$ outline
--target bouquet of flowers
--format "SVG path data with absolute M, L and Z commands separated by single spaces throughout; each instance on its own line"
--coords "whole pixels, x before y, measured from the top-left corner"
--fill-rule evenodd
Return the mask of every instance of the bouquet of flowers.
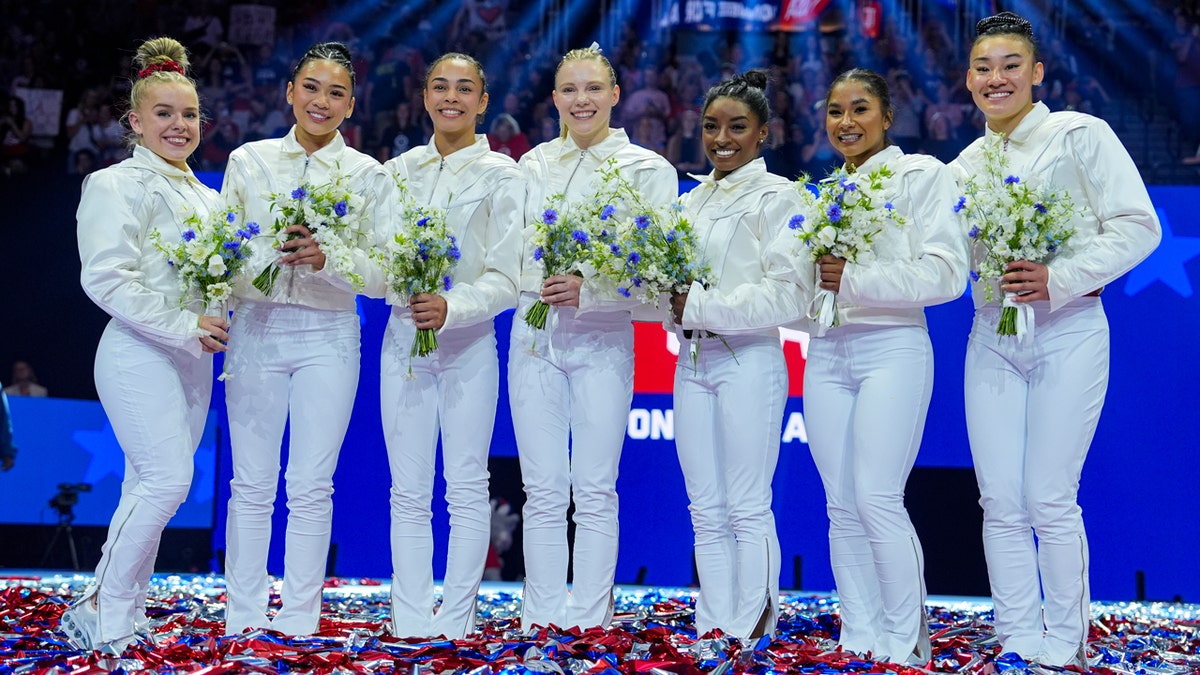
M 711 270 L 700 258 L 694 232 L 690 223 L 682 215 L 682 205 L 678 202 L 666 208 L 654 208 L 640 204 L 634 216 L 617 221 L 615 235 L 609 245 L 609 255 L 600 271 L 617 284 L 619 293 L 625 297 L 637 296 L 644 303 L 658 305 L 660 293 L 685 293 L 693 281 L 708 283 Z
M 555 275 L 570 274 L 588 275 L 601 271 L 608 262 L 610 246 L 614 241 L 619 209 L 627 203 L 635 206 L 643 201 L 639 192 L 619 174 L 615 159 L 610 159 L 607 164 L 599 169 L 593 192 L 581 201 L 566 203 L 564 194 L 551 195 L 540 217 L 534 224 L 535 230 L 532 241 L 535 247 L 533 258 L 543 264 L 543 280 Z M 545 329 L 549 306 L 539 299 L 527 311 L 523 317 L 527 324 L 538 329 Z
M 329 183 L 318 186 L 304 183 L 289 194 L 273 193 L 269 195 L 272 210 L 279 213 L 269 233 L 280 243 L 298 237 L 293 233 L 284 233 L 285 229 L 294 224 L 304 224 L 312 233 L 335 272 L 350 282 L 356 290 L 362 290 L 364 281 L 361 275 L 356 271 L 352 254 L 358 245 L 361 229 L 363 200 L 361 196 L 353 194 L 347 184 L 349 177 L 335 172 Z M 252 284 L 265 295 L 270 295 L 280 271 L 279 266 L 272 262 L 256 276 Z
M 253 222 L 238 226 L 241 210 L 237 207 L 228 207 L 212 214 L 209 220 L 202 220 L 194 211 L 184 219 L 181 240 L 172 244 L 163 244 L 159 230 L 152 233 L 154 246 L 164 253 L 169 264 L 177 271 L 182 292 L 181 306 L 185 306 L 190 299 L 199 298 L 205 305 L 205 311 L 223 314 L 221 308 L 232 294 L 232 278 L 241 271 L 247 259 L 246 242 L 260 233 L 260 227 Z
M 446 210 L 435 207 L 418 205 L 404 182 L 398 181 L 402 207 L 401 226 L 382 251 L 376 251 L 373 255 L 385 268 L 389 287 L 403 299 L 421 293 L 435 293 L 441 290 L 448 291 L 453 287 L 451 273 L 461 256 L 456 240 L 447 223 Z M 427 356 L 438 348 L 436 333 L 431 329 L 418 329 L 409 356 Z
M 1002 150 L 1003 135 L 997 134 L 984 144 L 984 176 L 972 176 L 965 185 L 965 193 L 954 207 L 956 213 L 964 214 L 970 226 L 969 236 L 977 250 L 978 267 L 969 271 L 972 281 L 983 281 L 986 301 L 994 301 L 1000 278 L 1012 262 L 1024 260 L 1042 264 L 1054 257 L 1076 232 L 1070 223 L 1074 207 L 1069 194 L 1039 180 L 1036 176 L 1022 177 L 1008 173 L 1008 162 Z M 1032 307 L 1014 302 L 1015 293 L 1005 293 L 997 333 L 1022 338 L 1033 329 Z
M 825 255 L 830 254 L 855 263 L 868 262 L 874 258 L 873 239 L 889 225 L 902 225 L 906 222 L 888 198 L 894 173 L 884 165 L 865 175 L 848 172 L 844 167 L 836 169 L 817 184 L 815 193 L 808 188 L 809 176 L 802 176 L 796 183 L 797 189 L 809 212 L 809 218 L 800 213 L 792 217 L 788 224 L 805 246 L 809 257 L 814 262 Z M 816 322 L 818 337 L 827 329 L 839 325 L 835 292 L 820 288 L 809 307 L 808 317 Z

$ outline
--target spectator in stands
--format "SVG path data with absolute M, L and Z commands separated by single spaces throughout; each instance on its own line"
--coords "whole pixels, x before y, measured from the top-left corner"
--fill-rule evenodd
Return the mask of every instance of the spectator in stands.
M 491 150 L 508 156 L 516 160 L 526 153 L 531 147 L 529 140 L 521 130 L 515 119 L 507 113 L 500 113 L 491 124 L 487 136 Z
M 11 384 L 2 389 L 6 394 L 33 397 L 44 397 L 48 396 L 47 388 L 39 384 L 35 372 L 28 362 L 22 360 L 18 360 L 13 363 L 11 375 Z

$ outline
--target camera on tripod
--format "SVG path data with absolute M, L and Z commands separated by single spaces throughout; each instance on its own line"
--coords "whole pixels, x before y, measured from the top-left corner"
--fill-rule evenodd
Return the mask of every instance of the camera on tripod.
M 91 483 L 60 483 L 58 486 L 58 493 L 53 496 L 49 501 L 49 506 L 57 510 L 61 518 L 73 518 L 73 507 L 79 502 L 79 493 L 84 492 L 89 492 L 93 489 Z

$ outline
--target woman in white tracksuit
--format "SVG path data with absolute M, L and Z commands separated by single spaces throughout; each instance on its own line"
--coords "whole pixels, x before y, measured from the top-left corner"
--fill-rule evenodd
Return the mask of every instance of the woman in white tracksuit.
M 888 225 L 873 243 L 874 260 L 855 264 L 831 255 L 801 266 L 801 284 L 836 292 L 839 325 L 810 340 L 804 383 L 804 399 L 810 449 L 826 490 L 831 562 L 838 594 L 841 622 L 840 645 L 847 650 L 899 663 L 924 664 L 932 657 L 926 624 L 922 548 L 903 503 L 904 489 L 920 446 L 933 383 L 933 353 L 922 308 L 958 298 L 966 286 L 966 248 L 952 210 L 958 196 L 952 173 L 940 162 L 926 155 L 906 155 L 886 137 L 893 115 L 887 84 L 877 73 L 856 68 L 835 78 L 826 99 L 826 132 L 831 143 L 855 172 L 863 176 L 884 165 L 895 174 L 886 197 L 906 223 Z
M 993 294 L 1017 293 L 1017 305 L 1032 308 L 1034 331 L 1023 340 L 997 334 L 1001 305 L 985 300 L 984 280 L 971 285 L 976 311 L 965 363 L 965 397 L 968 434 L 984 513 L 983 540 L 995 610 L 995 627 L 1003 650 L 1048 665 L 1084 665 L 1090 613 L 1087 540 L 1077 497 L 1082 466 L 1097 425 L 1108 383 L 1109 329 L 1099 296 L 1101 289 L 1132 268 L 1156 247 L 1161 235 L 1156 213 L 1133 161 L 1106 122 L 1081 113 L 1051 111 L 1033 100 L 1032 87 L 1040 84 L 1043 74 L 1030 23 L 1007 12 L 980 20 L 965 83 L 987 122 L 985 136 L 966 148 L 951 165 L 962 181 L 984 173 L 983 144 L 1000 133 L 1010 172 L 1024 179 L 1035 176 L 1069 195 L 1077 212 L 1070 223 L 1076 231 L 1066 247 L 1046 265 L 1022 260 L 1010 264 Z M 981 250 L 972 249 L 972 270 L 978 263 Z
M 98 394 L 126 458 L 126 475 L 91 591 L 64 613 L 61 626 L 75 647 L 117 652 L 150 628 L 143 609 L 162 531 L 186 497 L 192 480 L 193 457 L 203 430 L 211 393 L 213 352 L 225 351 L 225 317 L 202 315 L 204 305 L 197 299 L 182 309 L 179 276 L 155 245 L 155 234 L 165 243 L 179 242 L 185 228 L 182 220 L 191 213 L 204 222 L 221 207 L 218 193 L 202 185 L 185 163 L 200 141 L 200 110 L 194 83 L 185 75 L 187 60 L 183 46 L 168 37 L 144 42 L 134 58 L 140 70 L 131 90 L 129 121 L 138 141 L 131 158 L 86 177 L 77 216 L 82 288 L 99 307 L 112 316 L 97 347 L 95 375 Z
M 716 85 L 707 93 L 701 117 L 702 143 L 714 170 L 682 198 L 683 215 L 693 226 L 702 260 L 712 266 L 712 280 L 695 280 L 687 293 L 672 295 L 673 323 L 681 345 L 674 383 L 675 441 L 689 499 L 695 538 L 695 559 L 701 587 L 694 614 L 697 636 L 715 629 L 746 639 L 774 634 L 778 615 L 780 548 L 772 510 L 772 482 L 778 458 L 789 378 L 777 327 L 796 320 L 800 313 L 800 288 L 787 278 L 791 265 L 777 241 L 802 206 L 792 181 L 770 173 L 759 153 L 768 132 L 769 110 L 765 72 L 752 71 Z
M 444 209 L 461 253 L 447 292 L 398 298 L 388 293 L 393 303 L 381 359 L 381 401 L 383 426 L 391 470 L 392 631 L 396 636 L 462 638 L 475 628 L 476 600 L 490 541 L 489 475 L 487 464 L 498 396 L 499 368 L 493 317 L 516 304 L 525 188 L 515 161 L 489 149 L 487 137 L 474 131 L 487 106 L 486 78 L 481 65 L 471 56 L 449 52 L 432 63 L 425 78 L 424 101 L 435 130 L 432 141 L 388 161 L 384 169 L 406 184 L 418 204 Z M 451 528 L 441 605 L 435 615 L 432 553 L 431 504 L 439 431 Z M 417 329 L 437 330 L 438 349 L 425 357 L 409 356 Z
M 233 635 L 249 628 L 269 628 L 296 636 L 317 631 L 332 518 L 332 477 L 352 409 L 359 373 L 359 325 L 353 285 L 338 274 L 307 227 L 295 223 L 284 230 L 297 236 L 274 250 L 272 238 L 253 239 L 249 278 L 271 263 L 283 268 L 268 298 L 245 279 L 239 284 L 228 370 L 233 374 L 226 385 L 233 468 L 227 526 L 226 578 L 228 593 L 225 631 Z M 244 206 L 247 219 L 269 224 L 279 215 L 270 209 L 269 193 L 288 195 L 304 183 L 317 186 L 327 183 L 335 172 L 346 176 L 353 195 L 363 198 L 361 247 L 351 250 L 355 268 L 368 288 L 382 288 L 382 271 L 367 258 L 375 206 L 391 195 L 390 179 L 374 159 L 346 146 L 337 127 L 353 110 L 353 71 L 348 50 L 339 43 L 321 43 L 310 48 L 297 64 L 286 92 L 298 122 L 284 138 L 250 142 L 231 153 L 222 192 L 229 202 Z M 289 459 L 286 474 L 288 516 L 281 609 L 270 621 L 267 616 L 269 593 L 266 567 L 285 422 L 290 425 Z
M 526 498 L 523 536 L 526 574 L 521 627 L 556 625 L 588 627 L 608 625 L 612 615 L 612 594 L 618 546 L 618 502 L 615 486 L 632 396 L 633 372 L 633 331 L 630 311 L 636 303 L 619 297 L 614 286 L 572 275 L 554 275 L 543 281 L 541 265 L 533 260 L 532 225 L 525 225 L 519 304 L 512 323 L 509 360 L 509 394 Z M 528 189 L 523 219 L 530 224 L 543 212 L 548 195 L 564 194 L 568 201 L 587 195 L 597 170 L 614 158 L 621 173 L 652 204 L 666 205 L 677 197 L 678 185 L 674 168 L 657 154 L 630 143 L 624 131 L 607 126 L 620 94 L 613 69 L 597 48 L 572 50 L 559 62 L 553 95 L 563 128 L 563 137 L 536 146 L 519 161 Z M 534 329 L 521 318 L 538 297 L 552 307 L 544 330 Z M 573 557 L 568 550 L 566 513 L 573 497 L 576 523 Z M 574 560 L 572 593 L 567 592 L 568 559 Z

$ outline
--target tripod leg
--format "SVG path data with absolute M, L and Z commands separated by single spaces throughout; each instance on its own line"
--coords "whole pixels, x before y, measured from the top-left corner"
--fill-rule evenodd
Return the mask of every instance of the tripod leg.
M 80 566 L 75 541 L 73 535 L 72 526 L 68 524 L 66 527 L 66 536 L 73 566 L 74 571 L 80 571 Z
M 45 550 L 38 567 L 45 567 L 47 562 L 60 534 L 63 532 L 64 527 L 61 523 L 56 529 L 55 532 Z

